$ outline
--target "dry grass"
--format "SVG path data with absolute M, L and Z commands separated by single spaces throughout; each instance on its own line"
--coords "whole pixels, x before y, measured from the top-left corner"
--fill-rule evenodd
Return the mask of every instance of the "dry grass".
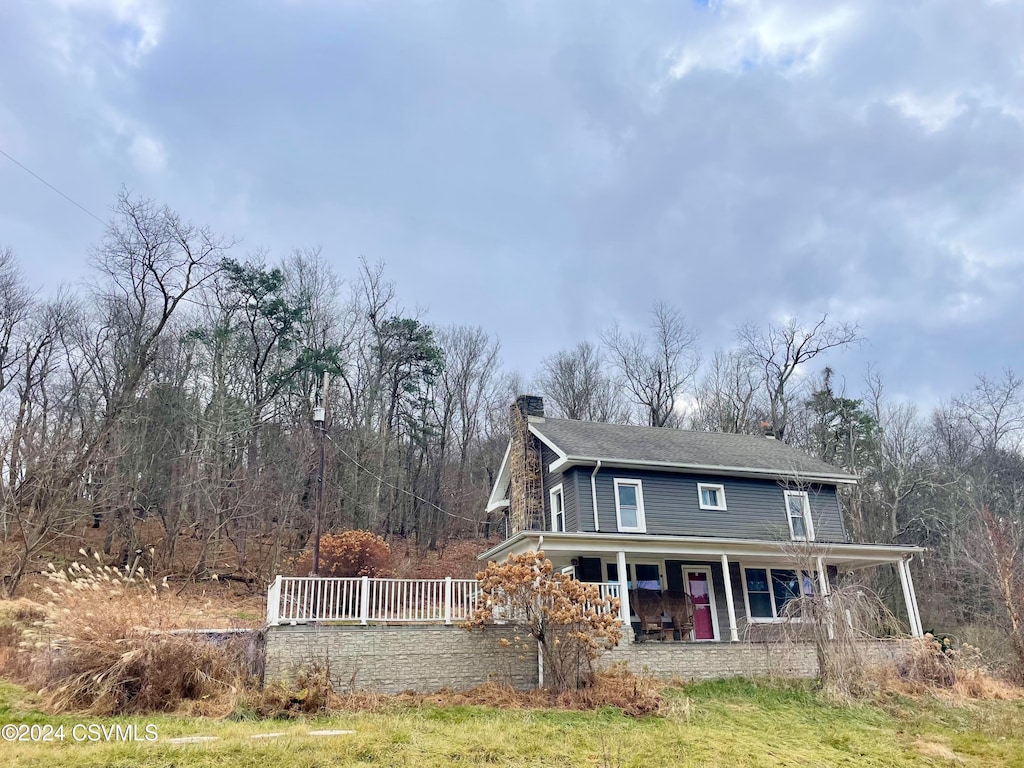
M 595 674 L 593 684 L 582 689 L 559 692 L 547 690 L 518 691 L 508 686 L 490 683 L 465 692 L 443 692 L 424 696 L 404 695 L 405 703 L 420 702 L 441 706 L 487 706 L 507 710 L 523 710 L 556 709 L 570 711 L 587 711 L 610 707 L 620 709 L 623 714 L 634 717 L 662 714 L 667 703 L 662 694 L 667 684 L 648 676 L 635 675 L 620 664 Z
M 98 714 L 117 714 L 175 710 L 183 707 L 194 713 L 224 716 L 235 708 L 235 701 L 250 674 L 250 649 L 245 641 L 231 639 L 215 643 L 200 635 L 181 631 L 193 616 L 202 616 L 202 610 L 171 592 L 165 583 L 157 584 L 148 579 L 142 569 L 127 573 L 103 564 L 98 561 L 93 564 L 73 563 L 66 571 L 50 568 L 44 617 L 23 631 L 19 651 L 29 660 L 23 677 L 41 691 L 46 709 L 55 712 L 77 711 Z
M 446 699 L 443 707 L 425 698 L 402 705 L 391 699 L 382 706 L 286 721 L 210 720 L 157 714 L 122 722 L 153 723 L 159 730 L 159 741 L 149 744 L 112 743 L 68 744 L 9 743 L 2 748 L 6 764 L 26 767 L 64 765 L 101 768 L 112 765 L 151 768 L 186 765 L 225 768 L 259 765 L 423 766 L 478 765 L 577 766 L 591 768 L 646 768 L 659 765 L 726 766 L 733 768 L 793 768 L 797 766 L 856 766 L 860 768 L 912 768 L 919 765 L 1020 766 L 1024 749 L 1024 710 L 1018 702 L 986 702 L 964 707 L 949 706 L 929 697 L 902 700 L 901 707 L 864 704 L 836 706 L 811 690 L 810 684 L 780 686 L 759 682 L 732 680 L 663 690 L 667 704 L 659 717 L 626 717 L 618 710 L 570 711 L 463 704 Z M 9 723 L 75 723 L 72 717 L 39 715 L 22 691 L 0 684 L 0 707 Z M 170 737 L 202 734 L 219 737 L 215 742 L 185 745 L 167 743 Z M 355 733 L 337 738 L 313 737 L 308 732 L 321 729 L 351 729 Z M 252 739 L 254 735 L 271 731 L 284 733 L 280 739 Z
M 30 656 L 24 652 L 23 647 L 27 632 L 31 632 L 34 625 L 45 618 L 45 611 L 37 603 L 24 599 L 0 602 L 0 676 L 9 679 L 26 679 L 30 666 Z
M 667 702 L 662 693 L 667 684 L 650 677 L 637 675 L 618 665 L 597 673 L 593 685 L 582 689 L 558 693 L 550 690 L 519 691 L 506 685 L 490 682 L 467 691 L 445 690 L 427 694 L 409 692 L 391 695 L 360 691 L 339 694 L 331 684 L 329 672 L 320 666 L 314 665 L 301 671 L 292 685 L 277 681 L 258 691 L 248 691 L 240 702 L 241 713 L 263 718 L 290 718 L 334 712 L 367 713 L 387 713 L 410 707 L 428 706 L 441 708 L 474 706 L 491 707 L 507 711 L 545 710 L 588 711 L 611 707 L 621 710 L 623 714 L 634 717 L 664 714 Z
M 894 663 L 871 668 L 865 679 L 866 693 L 872 697 L 885 697 L 890 695 L 913 696 L 932 696 L 948 703 L 963 703 L 975 701 L 1012 701 L 1024 699 L 1024 690 L 994 674 L 977 647 L 964 643 L 958 648 L 943 647 L 939 641 L 929 635 L 908 643 L 906 654 Z

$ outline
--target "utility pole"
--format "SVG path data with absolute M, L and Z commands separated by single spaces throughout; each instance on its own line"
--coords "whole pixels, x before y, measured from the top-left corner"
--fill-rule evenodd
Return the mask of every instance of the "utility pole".
M 321 385 L 318 389 L 318 404 L 314 407 L 313 416 L 314 423 L 319 429 L 319 465 L 317 481 L 315 505 L 316 506 L 314 535 L 312 576 L 319 576 L 319 569 L 320 547 L 322 531 L 323 505 L 323 493 L 325 462 L 325 433 L 328 380 L 328 373 L 324 370 Z

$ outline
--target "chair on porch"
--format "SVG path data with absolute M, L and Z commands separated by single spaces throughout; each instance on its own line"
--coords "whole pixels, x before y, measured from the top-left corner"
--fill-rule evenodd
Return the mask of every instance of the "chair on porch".
M 666 591 L 663 595 L 664 612 L 670 619 L 674 634 L 680 640 L 688 640 L 693 627 L 694 609 L 692 601 L 684 591 Z
M 649 639 L 655 639 L 663 641 L 676 639 L 687 640 L 693 625 L 693 605 L 686 593 L 646 589 L 634 589 L 629 592 L 631 609 L 640 620 L 636 638 L 639 643 Z

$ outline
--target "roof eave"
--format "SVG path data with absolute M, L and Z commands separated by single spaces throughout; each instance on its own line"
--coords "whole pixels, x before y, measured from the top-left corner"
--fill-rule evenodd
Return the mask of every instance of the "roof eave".
M 580 532 L 560 533 L 533 530 L 520 532 L 479 555 L 477 559 L 487 561 L 499 555 L 534 549 L 545 549 L 549 551 L 571 552 L 595 548 L 606 549 L 613 543 L 615 548 L 630 551 L 654 551 L 662 548 L 669 554 L 674 549 L 718 555 L 722 553 L 736 557 L 793 557 L 786 547 L 793 547 L 795 542 L 717 537 L 691 537 L 651 534 L 609 534 Z M 897 561 L 927 551 L 923 547 L 898 545 L 815 542 L 811 545 L 813 554 L 821 554 L 831 560 L 842 560 L 859 567 Z
M 702 472 L 711 474 L 768 479 L 782 479 L 800 482 L 812 482 L 856 485 L 862 476 L 845 473 L 810 473 L 797 470 L 785 471 L 767 468 L 747 467 L 736 467 L 673 462 L 665 462 L 567 455 L 549 464 L 549 471 L 553 472 L 562 471 L 572 466 L 593 465 L 600 461 L 603 468 L 620 468 L 666 470 L 672 470 L 684 472 Z

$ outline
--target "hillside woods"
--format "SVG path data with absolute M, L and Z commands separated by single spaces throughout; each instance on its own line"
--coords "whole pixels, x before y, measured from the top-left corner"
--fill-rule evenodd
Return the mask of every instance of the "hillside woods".
M 879 372 L 840 371 L 838 351 L 864 340 L 854 318 L 810 317 L 777 324 L 758 317 L 738 329 L 729 348 L 707 349 L 679 306 L 654 305 L 646 329 L 595 328 L 587 339 L 544 360 L 536 371 L 512 371 L 502 361 L 499 340 L 482 327 L 435 326 L 428 316 L 403 309 L 385 267 L 361 260 L 343 280 L 320 251 L 301 248 L 282 258 L 243 251 L 234 243 L 156 203 L 121 194 L 107 235 L 90 250 L 90 282 L 44 294 L 26 284 L 14 249 L 0 251 L 0 593 L 17 596 L 27 575 L 86 548 L 114 563 L 144 562 L 148 572 L 178 580 L 238 579 L 258 590 L 307 548 L 319 515 L 324 533 L 353 528 L 371 530 L 418 552 L 442 550 L 463 539 L 496 540 L 503 522 L 484 513 L 485 502 L 508 439 L 508 404 L 524 390 L 543 395 L 552 416 L 689 429 L 755 433 L 766 431 L 864 479 L 842 501 L 853 540 L 924 545 L 930 549 L 914 575 L 928 628 L 971 635 L 1024 656 L 1024 383 L 1011 368 L 980 373 L 973 389 L 946 393 L 941 407 L 930 411 L 889 397 Z M 891 587 L 884 575 L 875 586 L 885 594 Z M 854 392 L 837 384 L 863 380 Z

